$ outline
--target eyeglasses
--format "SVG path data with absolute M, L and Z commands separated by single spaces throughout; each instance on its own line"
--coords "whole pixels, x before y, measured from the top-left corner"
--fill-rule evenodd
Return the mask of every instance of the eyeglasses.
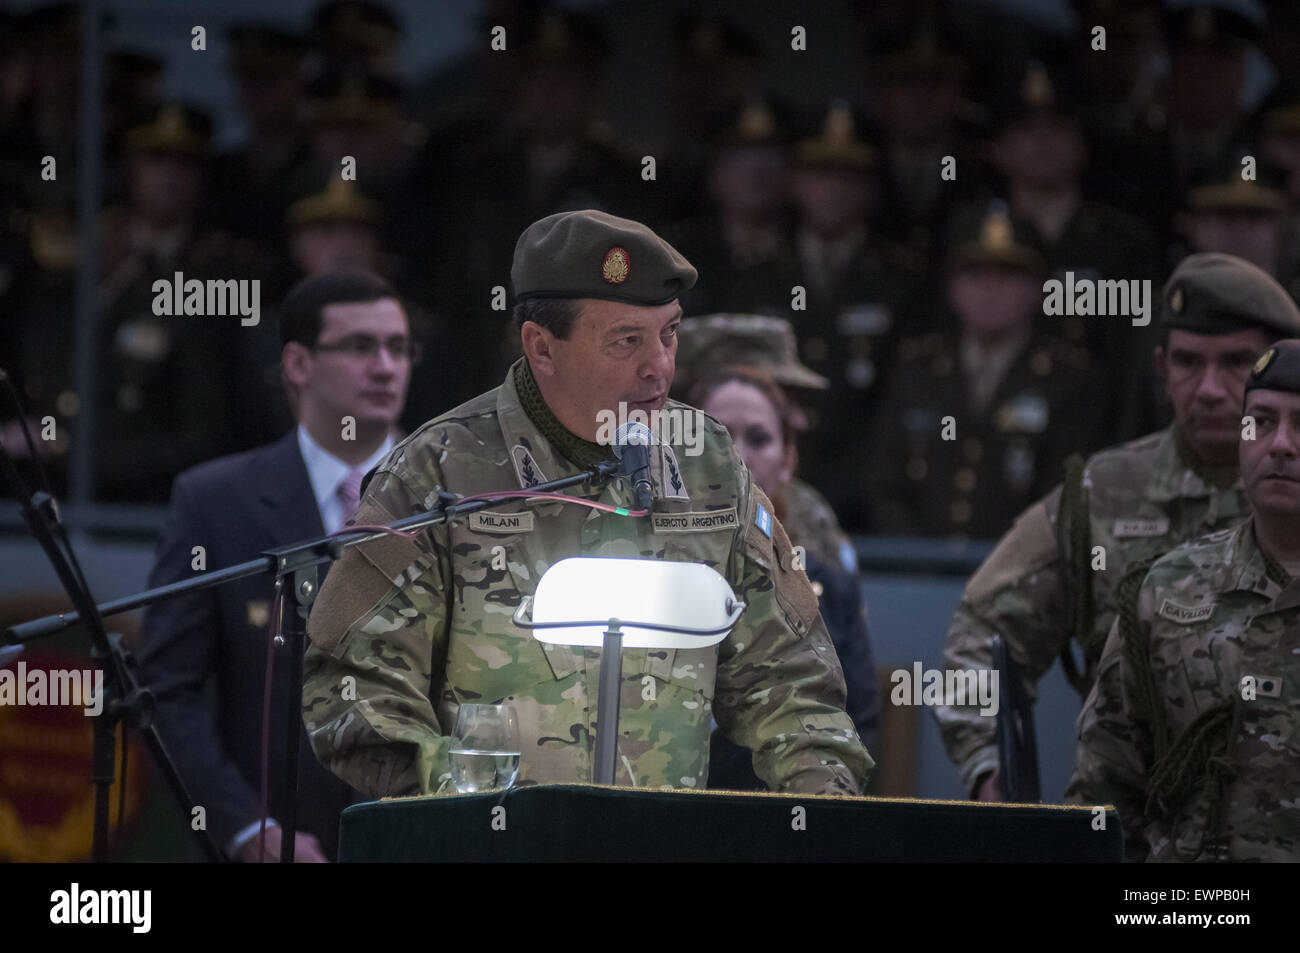
M 409 360 L 413 365 L 419 362 L 422 352 L 421 343 L 404 336 L 395 336 L 382 341 L 372 336 L 362 335 L 353 335 L 329 344 L 317 344 L 312 348 L 313 352 L 336 352 L 353 359 L 367 361 L 377 356 L 381 347 L 395 360 Z

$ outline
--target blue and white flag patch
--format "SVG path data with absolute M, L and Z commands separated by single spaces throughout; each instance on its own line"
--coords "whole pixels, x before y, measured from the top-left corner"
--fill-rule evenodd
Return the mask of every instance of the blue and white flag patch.
M 772 530 L 772 516 L 761 504 L 757 504 L 756 524 L 765 535 L 770 538 Z

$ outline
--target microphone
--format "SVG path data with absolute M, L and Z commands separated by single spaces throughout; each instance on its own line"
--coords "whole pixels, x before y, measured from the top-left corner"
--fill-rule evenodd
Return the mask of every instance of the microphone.
M 612 449 L 621 464 L 619 474 L 628 480 L 635 495 L 636 509 L 650 511 L 653 486 L 650 476 L 649 447 L 655 442 L 652 432 L 645 424 L 629 420 L 615 431 Z

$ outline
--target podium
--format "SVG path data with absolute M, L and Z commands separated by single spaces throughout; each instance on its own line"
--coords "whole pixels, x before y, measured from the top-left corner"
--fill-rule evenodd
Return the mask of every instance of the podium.
M 577 784 L 524 786 L 491 793 L 390 799 L 349 806 L 340 817 L 340 862 L 947 862 L 1121 862 L 1122 830 L 1114 808 L 1104 809 L 1104 829 L 1093 808 L 1059 805 L 985 804 L 970 802 L 687 790 L 665 791 Z

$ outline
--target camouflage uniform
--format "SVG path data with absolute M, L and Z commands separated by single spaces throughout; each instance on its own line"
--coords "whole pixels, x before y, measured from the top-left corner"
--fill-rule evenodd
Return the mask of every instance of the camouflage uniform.
M 783 524 L 794 545 L 800 545 L 823 561 L 838 566 L 850 573 L 857 573 L 856 552 L 850 540 L 841 527 L 835 513 L 824 496 L 811 486 L 797 478 L 792 478 L 785 489 L 785 510 Z
M 329 575 L 311 615 L 304 678 L 304 718 L 319 760 L 355 787 L 372 796 L 433 793 L 448 775 L 449 734 L 461 702 L 512 702 L 520 721 L 521 783 L 590 781 L 600 652 L 540 643 L 511 622 L 511 613 L 549 565 L 566 556 L 582 554 L 705 562 L 717 568 L 748 605 L 738 625 L 720 645 L 700 650 L 625 650 L 617 783 L 645 787 L 706 786 L 711 714 L 729 737 L 752 750 L 758 775 L 774 790 L 858 794 L 873 765 L 846 713 L 843 674 L 805 574 L 793 568 L 790 541 L 739 458 L 724 428 L 707 417 L 703 454 L 677 458 L 668 447 L 651 463 L 659 489 L 654 513 L 713 517 L 698 530 L 655 532 L 655 519 L 635 520 L 554 501 L 528 507 L 512 500 L 421 535 L 418 542 L 388 538 L 349 549 Z M 439 492 L 510 491 L 579 471 L 553 449 L 524 410 L 512 372 L 503 385 L 428 423 L 399 445 L 373 475 L 356 517 L 358 523 L 386 522 L 433 506 Z M 631 502 L 620 481 L 586 496 L 619 506 Z M 355 677 L 355 693 L 344 690 L 344 677 Z
M 1083 509 L 1067 508 L 1062 525 L 1061 486 L 1021 515 L 968 584 L 945 641 L 945 669 L 986 669 L 992 666 L 991 636 L 1000 634 L 1023 678 L 1025 697 L 1035 699 L 1035 686 L 1074 636 L 1092 646 L 1085 653 L 1086 668 L 1091 669 L 1115 617 L 1115 591 L 1128 566 L 1171 550 L 1178 543 L 1239 521 L 1249 510 L 1238 480 L 1225 488 L 1193 469 L 1173 427 L 1094 455 L 1083 468 L 1082 486 L 1086 492 L 1086 541 L 1072 544 L 1067 526 Z M 979 778 L 998 767 L 995 719 L 981 716 L 976 705 L 935 708 L 947 753 L 959 767 L 966 790 L 973 792 Z M 1093 570 L 1093 549 L 1099 545 L 1105 551 L 1104 569 Z M 1090 607 L 1072 605 L 1071 594 L 1090 592 Z M 1089 674 L 1085 671 L 1081 692 L 1086 691 Z M 1086 585 L 1075 583 L 1086 575 Z
M 1252 517 L 1236 527 L 1187 543 L 1157 561 L 1140 585 L 1134 627 L 1115 623 L 1106 641 L 1095 684 L 1080 716 L 1075 780 L 1066 798 L 1083 803 L 1114 803 L 1124 824 L 1129 860 L 1295 861 L 1300 855 L 1300 710 L 1294 698 L 1300 667 L 1295 647 L 1300 630 L 1300 583 L 1266 557 L 1257 544 Z M 1161 777 L 1176 778 L 1181 769 L 1189 783 L 1183 797 Z M 1243 684 L 1246 675 L 1255 677 L 1253 699 Z M 1216 776 L 1213 765 L 1221 758 L 1226 771 Z M 1199 733 L 1203 744 L 1190 743 Z

